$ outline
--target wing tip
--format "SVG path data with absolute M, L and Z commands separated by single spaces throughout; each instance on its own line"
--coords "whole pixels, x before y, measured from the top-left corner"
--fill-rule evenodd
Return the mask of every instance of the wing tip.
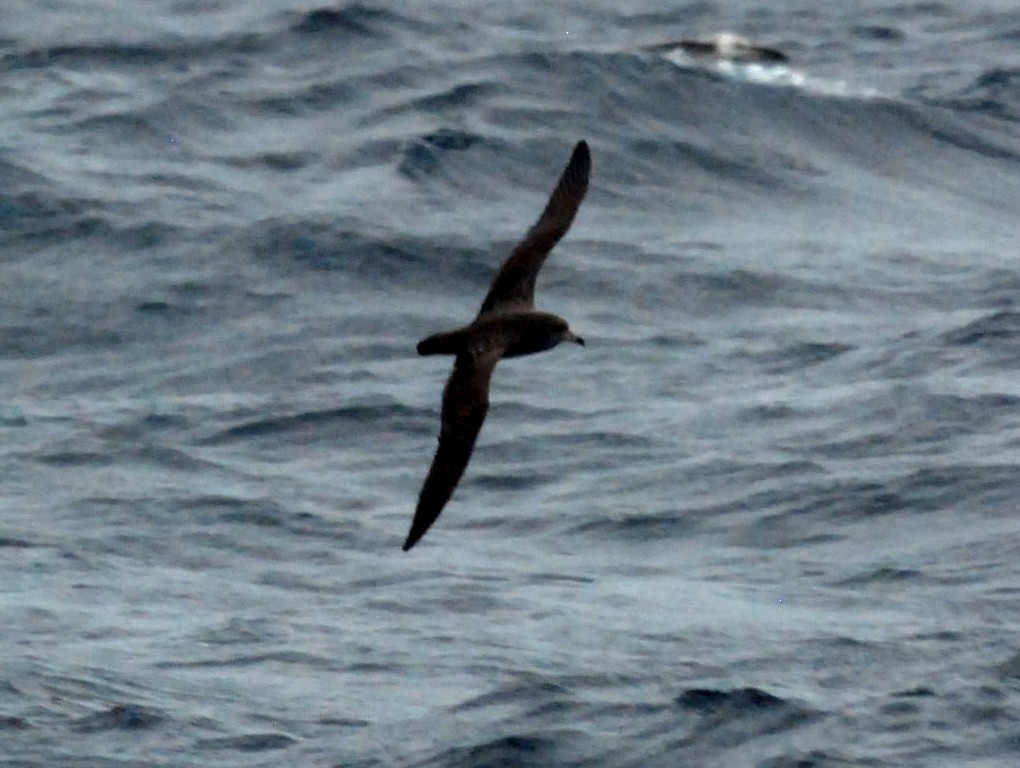
M 579 196 L 575 206 L 580 206 L 580 201 L 587 194 L 592 167 L 592 162 L 590 149 L 586 140 L 580 139 L 575 145 L 571 155 L 561 177 L 560 185 L 566 183 L 570 185 L 573 194 Z
M 417 532 L 412 528 L 402 546 L 402 551 L 405 552 L 409 551 L 422 537 L 425 531 Z
M 591 155 L 589 145 L 585 139 L 580 139 L 575 146 L 569 164 L 571 166 L 580 165 L 585 168 L 585 177 L 590 173 L 591 161 Z
M 438 515 L 432 516 L 432 518 L 426 522 L 421 515 L 420 508 L 417 509 L 405 541 L 402 546 L 402 551 L 407 552 L 421 540 L 431 527 Z

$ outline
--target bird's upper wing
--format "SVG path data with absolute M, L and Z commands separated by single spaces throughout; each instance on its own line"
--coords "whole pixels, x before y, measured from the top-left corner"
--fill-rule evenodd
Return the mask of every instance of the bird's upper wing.
M 478 316 L 509 309 L 525 309 L 533 307 L 535 286 L 537 275 L 547 255 L 568 230 L 587 191 L 591 166 L 590 152 L 586 141 L 580 141 L 575 147 L 569 161 L 538 220 L 516 246 L 494 277 Z
M 502 350 L 494 345 L 480 352 L 459 355 L 444 389 L 442 404 L 441 427 L 438 448 L 420 494 L 412 524 L 402 550 L 407 551 L 422 537 L 437 518 L 454 491 L 469 461 L 475 442 L 488 410 L 488 393 L 491 376 Z

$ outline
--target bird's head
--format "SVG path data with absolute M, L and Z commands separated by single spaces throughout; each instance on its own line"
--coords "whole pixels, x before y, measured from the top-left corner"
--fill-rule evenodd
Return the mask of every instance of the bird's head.
M 561 341 L 567 341 L 576 343 L 583 346 L 586 344 L 583 338 L 568 329 L 570 328 L 566 329 L 561 338 Z
M 566 321 L 561 318 L 555 316 L 551 316 L 550 321 L 550 333 L 556 344 L 563 342 L 572 342 L 584 346 L 585 342 L 583 338 L 571 331 Z

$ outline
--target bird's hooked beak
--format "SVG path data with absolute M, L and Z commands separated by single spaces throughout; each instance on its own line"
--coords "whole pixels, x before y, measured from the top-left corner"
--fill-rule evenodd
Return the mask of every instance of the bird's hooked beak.
M 583 338 L 579 336 L 568 330 L 564 336 L 564 340 L 573 342 L 583 346 L 586 344 Z

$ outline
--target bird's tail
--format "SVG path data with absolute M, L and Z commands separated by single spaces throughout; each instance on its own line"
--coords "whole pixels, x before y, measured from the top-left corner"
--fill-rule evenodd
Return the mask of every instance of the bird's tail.
M 458 355 L 465 350 L 467 339 L 462 329 L 456 331 L 439 333 L 429 336 L 418 343 L 416 352 L 420 355 Z

